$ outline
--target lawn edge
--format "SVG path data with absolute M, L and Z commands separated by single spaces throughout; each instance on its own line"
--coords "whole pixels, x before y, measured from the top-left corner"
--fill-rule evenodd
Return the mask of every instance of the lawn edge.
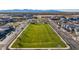
M 52 31 L 53 29 L 55 33 L 59 36 L 61 40 L 67 47 L 64 49 L 69 49 L 70 47 L 63 39 L 56 31 L 56 30 L 52 28 L 52 27 L 49 23 L 49 27 L 51 27 L 52 29 Z
M 55 33 L 59 36 L 61 40 L 67 47 L 63 48 L 12 48 L 12 46 L 19 36 L 23 33 L 23 32 L 30 24 L 30 23 L 27 25 L 26 26 L 20 33 L 16 38 L 15 40 L 14 38 L 14 41 L 9 45 L 8 49 L 13 50 L 65 50 L 70 48 L 70 47 L 62 38 L 51 26 L 52 25 L 48 24 L 51 29 L 54 30 Z
M 29 24 L 25 26 L 25 27 L 20 33 L 13 41 L 9 46 L 8 49 L 14 49 L 10 47 L 15 43 L 15 42 L 17 39 L 23 32 L 30 24 L 29 22 Z

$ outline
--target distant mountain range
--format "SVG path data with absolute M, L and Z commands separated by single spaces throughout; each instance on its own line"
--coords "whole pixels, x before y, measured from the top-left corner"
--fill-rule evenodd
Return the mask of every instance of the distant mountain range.
M 63 11 L 55 10 L 38 10 L 26 9 L 15 9 L 11 10 L 0 10 L 0 12 L 31 12 L 36 13 L 40 12 L 38 13 L 45 12 L 49 12 L 47 13 L 56 12 L 61 12 Z
M 65 9 L 53 10 L 39 10 L 27 9 L 14 9 L 10 10 L 0 10 L 0 12 L 30 12 L 37 13 L 46 12 L 50 13 L 55 12 L 79 12 L 79 9 Z

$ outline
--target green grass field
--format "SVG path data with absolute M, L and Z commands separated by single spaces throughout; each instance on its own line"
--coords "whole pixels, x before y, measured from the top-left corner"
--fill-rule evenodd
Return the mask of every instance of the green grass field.
M 21 37 L 18 37 L 16 41 L 13 43 L 12 48 L 65 48 L 66 46 L 61 40 L 60 38 L 52 29 L 48 24 L 31 24 L 27 27 L 29 28 L 26 28 L 20 36 Z

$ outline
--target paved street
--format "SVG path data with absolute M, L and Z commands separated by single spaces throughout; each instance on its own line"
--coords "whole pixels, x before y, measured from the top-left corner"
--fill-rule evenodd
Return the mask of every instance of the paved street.
M 6 35 L 8 36 L 1 42 L 0 43 L 1 44 L 0 49 L 4 50 L 8 49 L 8 47 L 10 44 L 18 35 L 23 29 L 21 28 L 25 28 L 27 24 L 28 23 L 20 23 L 22 24 L 18 26 L 14 32 L 13 31 L 10 35 Z
M 75 50 L 79 49 L 79 42 L 78 42 L 73 39 L 72 38 L 68 33 L 63 31 L 60 29 L 58 29 L 57 24 L 52 20 L 50 20 L 50 23 L 51 25 L 57 32 L 63 39 L 70 47 L 70 49 Z

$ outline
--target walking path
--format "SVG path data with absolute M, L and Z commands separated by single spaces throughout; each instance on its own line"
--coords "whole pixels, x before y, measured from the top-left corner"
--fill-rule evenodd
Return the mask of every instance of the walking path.
M 70 47 L 70 49 L 77 49 L 75 50 L 79 49 L 79 43 L 74 40 L 69 34 L 69 33 L 66 32 L 61 30 L 62 29 L 58 29 L 58 25 L 52 20 L 49 20 L 51 25 L 56 31 L 63 39 L 65 42 L 66 40 L 66 42 Z
M 21 28 L 25 28 L 28 23 L 29 22 L 23 22 L 25 23 L 21 23 L 16 29 L 14 33 L 13 31 L 9 36 L 7 34 L 7 37 L 1 42 L 0 43 L 0 49 L 4 50 L 8 49 L 8 47 L 10 44 L 18 35 L 23 29 Z

